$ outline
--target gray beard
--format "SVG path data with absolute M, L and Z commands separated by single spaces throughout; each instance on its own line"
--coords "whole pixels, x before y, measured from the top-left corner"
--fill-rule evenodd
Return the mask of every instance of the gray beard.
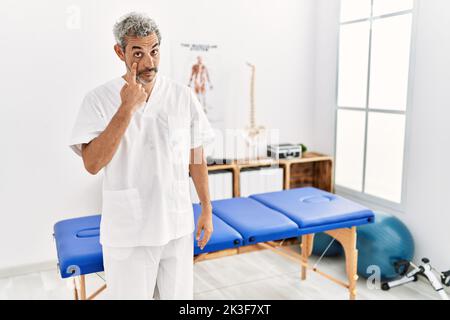
M 142 79 L 140 79 L 142 78 L 138 76 L 136 77 L 138 82 L 142 85 L 144 86 L 154 81 L 156 76 L 157 72 L 155 72 L 155 76 L 152 81 L 148 82 L 150 81 L 146 81 Z

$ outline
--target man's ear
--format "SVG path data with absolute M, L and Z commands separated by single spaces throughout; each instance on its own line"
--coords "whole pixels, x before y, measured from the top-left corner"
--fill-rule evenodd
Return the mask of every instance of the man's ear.
M 119 58 L 123 61 L 125 61 L 125 55 L 120 45 L 116 44 L 114 46 L 114 50 Z

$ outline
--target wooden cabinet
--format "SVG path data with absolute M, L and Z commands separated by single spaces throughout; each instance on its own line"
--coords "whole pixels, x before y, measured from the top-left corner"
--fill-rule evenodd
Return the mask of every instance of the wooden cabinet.
M 284 174 L 284 189 L 297 188 L 310 186 L 330 192 L 334 192 L 333 173 L 333 161 L 332 157 L 314 152 L 305 152 L 302 158 L 286 159 L 281 159 L 277 162 L 276 160 L 270 158 L 257 160 L 245 161 L 235 160 L 230 164 L 212 165 L 208 166 L 208 171 L 225 170 L 230 170 L 233 174 L 233 197 L 240 197 L 240 173 L 243 168 L 253 168 L 277 166 L 283 168 Z

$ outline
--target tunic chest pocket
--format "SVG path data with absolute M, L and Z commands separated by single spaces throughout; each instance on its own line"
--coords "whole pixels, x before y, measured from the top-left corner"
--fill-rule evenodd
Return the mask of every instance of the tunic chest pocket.
M 157 147 L 162 143 L 169 140 L 169 126 L 167 116 L 163 114 L 152 114 L 150 115 L 146 115 L 143 117 L 144 121 L 143 123 L 146 133 L 146 141 L 150 146 L 153 149 Z

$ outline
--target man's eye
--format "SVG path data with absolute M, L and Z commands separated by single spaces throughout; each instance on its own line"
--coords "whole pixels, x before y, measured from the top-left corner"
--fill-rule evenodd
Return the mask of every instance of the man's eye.
M 138 52 L 134 54 L 134 57 L 139 58 L 143 57 L 142 56 L 142 53 L 140 52 Z
M 156 49 L 152 51 L 152 55 L 157 55 L 159 51 L 160 50 Z

